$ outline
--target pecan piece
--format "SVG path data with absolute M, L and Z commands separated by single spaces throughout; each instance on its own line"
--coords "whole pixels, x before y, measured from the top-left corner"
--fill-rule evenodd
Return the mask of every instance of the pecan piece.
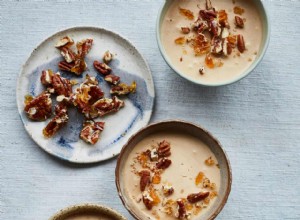
M 208 25 L 207 21 L 199 19 L 198 20 L 194 22 L 192 26 L 193 30 L 197 32 L 198 34 L 202 34 L 202 32 L 208 29 Z
M 66 106 L 63 104 L 61 103 L 55 106 L 55 111 L 56 115 L 55 116 L 46 126 L 43 130 L 43 135 L 48 138 L 51 137 L 56 134 L 58 130 L 62 128 L 68 121 L 68 117 L 67 110 Z
M 66 71 L 71 72 L 71 70 L 74 66 L 76 64 L 72 63 L 67 63 L 66 61 L 62 61 L 60 62 L 59 62 L 58 66 L 60 70 L 62 70 Z
M 162 187 L 163 193 L 165 196 L 169 196 L 173 194 L 174 192 L 174 188 L 169 184 L 164 185 Z
M 114 54 L 110 53 L 110 51 L 106 51 L 103 56 L 103 59 L 104 63 L 109 64 L 107 63 L 111 62 L 112 58 L 113 60 L 113 55 Z
M 221 54 L 222 52 L 222 39 L 218 37 L 213 37 L 211 45 L 211 53 L 216 54 Z
M 28 96 L 25 97 L 25 105 L 24 110 L 29 118 L 32 120 L 37 121 L 43 121 L 50 117 L 51 116 L 52 108 L 51 110 L 52 101 L 50 97 L 50 94 L 46 92 L 44 92 L 42 93 L 36 97 Z
M 78 55 L 83 59 L 90 50 L 92 46 L 93 40 L 94 39 L 86 39 L 82 40 L 76 44 L 77 50 Z
M 109 74 L 105 76 L 104 79 L 106 81 L 114 85 L 117 85 L 119 83 L 120 79 L 120 77 L 113 74 Z
M 156 168 L 159 169 L 166 169 L 171 165 L 172 161 L 168 159 L 164 158 L 163 158 L 156 163 Z
M 208 197 L 210 193 L 208 192 L 201 192 L 197 193 L 191 194 L 187 196 L 187 200 L 191 203 L 195 203 L 200 201 L 203 200 Z
M 55 47 L 58 48 L 65 47 L 69 47 L 74 44 L 74 43 L 73 39 L 68 36 L 66 36 L 62 38 L 56 43 Z
M 199 14 L 202 19 L 206 21 L 211 21 L 215 19 L 216 17 L 217 19 L 217 13 L 215 11 L 211 10 L 200 10 Z
M 112 70 L 107 64 L 99 62 L 100 61 L 94 61 L 94 64 L 93 62 L 94 67 L 97 71 L 103 75 L 109 75 L 107 74 L 111 73 Z
M 178 219 L 183 219 L 187 217 L 187 214 L 185 206 L 183 201 L 181 200 L 177 200 L 178 210 L 178 214 L 177 212 L 178 216 L 177 215 Z
M 159 143 L 159 146 L 157 150 L 157 153 L 160 158 L 165 157 L 167 157 L 171 155 L 171 148 L 170 143 L 165 140 L 163 140 L 163 141 Z
M 144 191 L 142 196 L 144 205 L 145 205 L 148 210 L 151 210 L 154 205 L 154 203 L 153 199 L 150 195 L 148 191 Z
M 214 36 L 219 36 L 221 34 L 221 30 L 219 26 L 217 21 L 215 20 L 211 20 L 213 21 L 209 21 L 209 29 L 213 37 Z
M 188 27 L 181 27 L 181 30 L 183 34 L 189 34 L 190 32 L 190 28 Z
M 49 69 L 47 70 L 43 70 L 42 73 L 40 80 L 41 78 L 41 83 L 46 86 L 48 86 L 52 84 L 53 71 Z
M 243 36 L 239 34 L 237 37 L 237 46 L 238 50 L 242 53 L 244 52 L 246 48 L 245 49 L 245 44 Z
M 110 92 L 111 94 L 120 95 L 126 95 L 130 93 L 134 93 L 136 90 L 136 83 L 134 80 L 131 85 L 128 85 L 124 83 L 121 83 L 115 86 L 112 86 Z
M 231 44 L 229 44 L 227 39 L 223 39 L 223 43 L 222 46 L 223 50 L 223 54 L 226 56 L 230 55 L 232 53 L 232 49 Z
M 92 108 L 97 112 L 99 116 L 103 116 L 109 113 L 113 112 L 117 112 L 119 109 L 125 105 L 124 101 L 118 99 L 115 95 L 112 99 L 106 98 L 101 99 L 96 102 L 92 105 Z
M 61 55 L 62 55 L 67 63 L 70 63 L 75 61 L 76 57 L 76 55 L 70 48 L 66 47 L 61 47 L 63 48 L 60 48 Z
M 83 58 L 78 58 L 80 59 L 76 59 L 74 65 L 70 70 L 70 72 L 77 74 L 75 75 L 80 75 L 86 70 L 87 66 L 87 65 Z
M 140 190 L 143 192 L 150 183 L 150 172 L 148 170 L 144 170 L 139 173 L 140 177 Z
M 104 129 L 105 122 L 96 122 L 89 120 L 88 120 L 84 122 L 83 127 L 83 128 L 80 133 L 80 138 L 86 142 L 93 145 L 96 144 L 99 139 L 101 133 Z
M 52 85 L 56 94 L 60 95 L 64 95 L 65 97 L 69 97 L 72 93 L 72 86 L 69 80 L 63 77 L 61 77 L 59 72 L 52 76 Z
M 238 16 L 235 16 L 235 23 L 237 27 L 242 28 L 244 27 L 244 22 L 242 18 Z

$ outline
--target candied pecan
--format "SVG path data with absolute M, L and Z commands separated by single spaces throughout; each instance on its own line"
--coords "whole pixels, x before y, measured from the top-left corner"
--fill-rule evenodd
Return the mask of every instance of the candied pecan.
M 157 161 L 159 158 L 158 154 L 157 149 L 153 148 L 155 149 L 150 150 L 152 151 L 149 150 L 148 154 L 150 158 L 151 161 Z
M 207 21 L 202 21 L 198 23 L 200 24 L 195 28 L 194 26 L 194 30 L 196 30 L 198 34 L 202 34 L 203 32 L 204 31 L 208 29 L 208 25 Z
M 161 143 L 160 141 L 157 151 L 157 153 L 160 158 L 165 157 L 167 157 L 171 155 L 171 148 L 170 143 L 165 140 L 164 139 Z
M 211 44 L 211 53 L 216 54 L 221 54 L 222 52 L 222 39 L 218 37 L 213 37 Z
M 124 83 L 121 83 L 117 85 L 111 87 L 110 93 L 112 94 L 119 95 L 126 95 L 130 93 L 134 93 L 136 90 L 136 82 L 134 81 L 130 84 L 132 85 L 128 85 Z
M 25 105 L 24 110 L 29 118 L 35 121 L 43 121 L 50 117 L 51 116 L 52 108 L 51 110 L 52 101 L 50 97 L 50 94 L 46 92 L 44 92 L 42 93 L 36 97 L 28 96 L 25 97 Z
M 67 63 L 71 63 L 75 61 L 76 57 L 76 55 L 70 48 L 66 47 L 61 47 L 63 48 L 60 48 L 61 55 L 62 55 Z
M 113 112 L 117 112 L 119 109 L 125 105 L 124 101 L 118 99 L 115 95 L 112 99 L 106 98 L 101 99 L 96 102 L 92 105 L 92 108 L 97 112 L 99 116 L 103 116 L 109 113 Z
M 211 10 L 200 10 L 199 14 L 202 19 L 207 21 L 211 21 L 215 19 L 216 17 L 217 19 L 217 13 L 215 11 Z
M 223 50 L 223 54 L 226 56 L 230 55 L 232 53 L 232 49 L 231 44 L 229 44 L 227 39 L 223 39 L 223 43 L 222 46 Z
M 211 0 L 206 0 L 206 9 L 209 10 L 213 9 L 212 5 Z
M 99 62 L 100 61 L 94 61 L 94 64 L 93 62 L 94 67 L 97 71 L 103 75 L 109 75 L 107 74 L 111 73 L 112 70 L 107 64 Z
M 221 32 L 221 30 L 216 20 L 211 20 L 213 21 L 209 21 L 209 29 L 213 37 L 214 36 L 219 36 Z
M 237 36 L 237 46 L 238 50 L 242 53 L 244 52 L 246 48 L 245 49 L 245 44 L 243 36 L 240 34 Z
M 103 130 L 104 128 L 105 122 L 96 122 L 89 120 L 88 120 L 84 122 L 83 127 L 83 128 L 80 133 L 80 138 L 86 142 L 92 144 L 92 145 L 96 144 L 99 139 L 100 134 Z
M 205 69 L 202 65 L 199 69 L 200 76 L 201 74 L 202 76 L 205 72 Z
M 205 54 L 209 52 L 210 50 L 210 43 L 206 37 L 202 34 L 198 34 L 192 41 L 192 46 L 194 50 L 195 55 L 197 56 Z
M 150 183 L 150 172 L 148 170 L 144 170 L 139 173 L 140 177 L 140 190 L 143 192 Z
M 64 104 L 60 103 L 61 104 L 56 105 L 55 110 L 56 115 L 55 116 L 46 126 L 43 130 L 43 135 L 48 138 L 51 137 L 56 134 L 58 130 L 62 128 L 68 121 L 68 117 L 67 110 L 66 106 Z
M 183 34 L 189 34 L 190 32 L 190 28 L 188 27 L 181 27 L 181 30 Z
M 86 55 L 90 50 L 92 46 L 93 40 L 94 39 L 86 39 L 82 40 L 76 44 L 77 50 L 78 55 L 82 58 L 84 58 Z
M 104 79 L 106 81 L 114 85 L 117 85 L 119 83 L 120 79 L 120 77 L 113 74 L 109 74 L 105 76 Z
M 194 15 L 193 12 L 187 9 L 181 8 L 179 8 L 180 14 L 181 14 L 187 18 L 187 19 L 192 20 L 194 19 Z
M 103 56 L 103 59 L 104 63 L 109 64 L 107 63 L 111 62 L 112 58 L 113 60 L 113 55 L 114 54 L 110 53 L 110 51 L 106 51 Z
M 173 194 L 174 193 L 174 189 L 171 185 L 167 184 L 162 186 L 163 193 L 165 196 L 169 196 Z
M 172 161 L 168 159 L 164 158 L 163 158 L 156 163 L 156 168 L 159 169 L 166 169 L 171 165 Z
M 228 18 L 228 16 L 225 10 L 219 10 L 218 13 L 218 19 L 219 23 L 221 26 L 222 27 L 229 27 Z
M 41 78 L 41 83 L 46 86 L 51 85 L 52 83 L 53 71 L 49 69 L 47 70 L 43 70 L 42 73 L 41 77 L 40 80 Z
M 210 193 L 208 192 L 201 192 L 197 193 L 191 194 L 187 196 L 187 200 L 191 203 L 195 203 L 200 201 L 203 200 L 208 197 Z
M 91 97 L 89 101 L 91 105 L 92 104 L 95 103 L 95 102 L 104 97 L 104 93 L 99 86 L 93 85 L 89 87 L 91 88 L 90 89 L 89 93 L 90 97 Z
M 244 27 L 244 22 L 242 18 L 238 16 L 235 16 L 235 23 L 237 27 L 242 28 Z
M 54 74 L 52 78 L 52 85 L 56 94 L 60 95 L 64 95 L 65 97 L 69 97 L 72 93 L 72 86 L 69 80 L 63 77 L 61 77 L 59 72 L 55 74 Z
M 72 63 L 68 63 L 65 61 L 60 61 L 58 65 L 59 69 L 66 71 L 72 72 L 71 71 L 71 70 L 74 66 L 76 64 Z
M 87 65 L 83 58 L 78 58 L 80 59 L 76 59 L 74 65 L 70 70 L 70 72 L 77 74 L 75 75 L 80 75 L 86 70 L 87 66 Z
M 177 200 L 178 210 L 178 217 L 179 219 L 183 219 L 187 217 L 186 209 L 183 201 L 181 200 Z
M 143 202 L 147 209 L 150 210 L 151 210 L 154 205 L 154 202 L 148 191 L 144 191 L 142 196 L 143 198 Z
M 74 43 L 73 39 L 68 36 L 66 36 L 62 38 L 57 42 L 58 43 L 54 46 L 57 48 L 65 47 L 69 47 L 74 44 Z

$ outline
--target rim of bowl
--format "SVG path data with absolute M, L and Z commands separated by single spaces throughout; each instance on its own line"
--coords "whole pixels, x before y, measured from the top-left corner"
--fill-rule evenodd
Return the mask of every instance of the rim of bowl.
M 92 203 L 83 203 L 81 204 L 77 204 L 66 207 L 60 210 L 48 219 L 51 220 L 56 220 L 62 216 L 62 217 L 65 215 L 71 214 L 79 209 L 83 209 L 87 208 L 88 209 L 93 209 L 96 211 L 102 212 L 106 214 L 113 215 L 111 216 L 115 217 L 120 220 L 126 220 L 126 218 L 115 210 L 106 206 L 101 205 Z M 74 214 L 76 214 L 75 212 Z
M 221 211 L 224 207 L 228 199 L 229 195 L 231 191 L 232 179 L 232 171 L 228 156 L 227 155 L 220 142 L 208 131 L 202 127 L 196 124 L 182 120 L 177 119 L 179 120 L 167 120 L 154 123 L 148 125 L 138 131 L 129 138 L 127 142 L 123 147 L 118 157 L 116 166 L 115 171 L 115 182 L 118 193 L 123 205 L 135 219 L 142 220 L 127 204 L 124 198 L 125 198 L 121 191 L 119 172 L 120 174 L 120 165 L 122 158 L 130 143 L 138 136 L 143 132 L 148 129 L 164 124 L 177 123 L 184 124 L 188 126 L 192 126 L 200 130 L 206 134 L 212 141 L 216 143 L 216 144 L 220 149 L 225 159 L 226 165 L 226 170 L 228 171 L 227 186 L 226 190 L 225 191 L 225 195 L 221 200 L 221 202 L 219 206 L 207 219 L 208 220 L 212 220 L 216 218 L 216 217 Z
M 260 0 L 256 0 L 256 1 L 259 5 L 260 12 L 262 20 L 263 27 L 265 28 L 265 35 L 262 36 L 263 40 L 262 43 L 263 43 L 260 54 L 257 56 L 255 60 L 250 66 L 244 73 L 233 79 L 218 83 L 210 83 L 200 82 L 188 77 L 183 73 L 182 73 L 175 68 L 172 63 L 169 59 L 162 44 L 160 34 L 160 28 L 161 30 L 160 21 L 161 21 L 163 17 L 162 13 L 165 8 L 168 1 L 169 0 L 165 0 L 159 11 L 156 22 L 156 38 L 159 49 L 161 54 L 165 61 L 172 70 L 180 76 L 185 79 L 197 85 L 199 85 L 209 87 L 215 87 L 229 85 L 239 81 L 249 75 L 258 65 L 262 60 L 267 50 L 270 40 L 270 25 L 269 16 L 265 7 L 262 1 Z

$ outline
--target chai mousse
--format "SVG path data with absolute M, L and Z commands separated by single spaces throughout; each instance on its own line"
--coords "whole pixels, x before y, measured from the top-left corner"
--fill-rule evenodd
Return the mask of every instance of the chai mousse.
M 258 9 L 253 1 L 245 0 L 174 0 L 170 5 L 164 17 L 161 28 L 161 36 L 162 44 L 169 59 L 176 69 L 188 78 L 202 83 L 215 84 L 231 81 L 243 73 L 253 63 L 257 56 L 260 49 L 262 38 L 262 23 Z
M 125 197 L 131 210 L 142 219 L 162 219 L 166 220 L 177 219 L 196 219 L 207 212 L 214 203 L 218 194 L 220 187 L 221 176 L 217 159 L 207 145 L 197 138 L 191 135 L 177 132 L 158 132 L 150 135 L 138 142 L 128 156 L 122 169 L 121 173 Z

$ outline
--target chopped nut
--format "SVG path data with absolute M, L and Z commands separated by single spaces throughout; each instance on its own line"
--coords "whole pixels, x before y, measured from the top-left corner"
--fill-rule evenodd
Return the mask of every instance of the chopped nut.
M 151 150 L 150 153 L 150 160 L 153 161 L 157 161 L 159 157 L 158 155 L 157 148 L 156 150 L 155 148 Z
M 174 192 L 174 188 L 169 184 L 164 184 L 166 185 L 162 185 L 163 194 L 166 196 L 169 196 L 173 194 Z
M 178 219 L 183 219 L 187 217 L 186 209 L 183 201 L 181 200 L 177 200 L 177 206 L 178 204 L 177 211 L 178 211 L 177 216 Z
M 206 177 L 203 181 L 203 187 L 206 188 L 210 187 L 210 180 L 207 178 Z
M 112 112 L 116 112 L 120 110 L 120 108 L 122 108 L 125 104 L 123 100 L 118 99 L 115 95 L 112 99 L 106 98 L 101 99 L 96 102 L 92 105 L 92 108 L 96 110 L 99 116 L 101 117 Z
M 113 54 L 111 53 L 109 52 L 111 51 L 106 51 L 103 56 L 103 59 L 104 63 L 108 64 L 113 58 Z
M 244 22 L 242 18 L 238 16 L 235 16 L 235 22 L 237 27 L 242 28 L 244 27 Z
M 222 33 L 221 38 L 227 38 L 229 35 L 229 29 L 225 27 L 222 29 Z
M 143 201 L 144 204 L 148 210 L 151 210 L 154 204 L 153 200 L 150 195 L 148 191 L 144 191 L 143 194 L 143 199 L 142 197 Z
M 211 45 L 211 53 L 216 54 L 221 54 L 222 52 L 222 39 L 218 37 L 213 37 Z
M 25 97 L 25 105 L 24 110 L 26 113 L 28 118 L 35 121 L 43 121 L 50 117 L 51 116 L 52 108 L 51 110 L 52 101 L 50 97 L 50 94 L 46 92 L 44 92 L 42 93 L 36 97 L 28 96 Z
M 46 126 L 43 130 L 43 135 L 48 138 L 51 137 L 56 134 L 58 130 L 62 128 L 68 121 L 69 117 L 68 119 L 67 109 L 65 105 L 61 103 L 55 106 L 55 116 Z
M 78 56 L 83 59 L 87 54 L 90 50 L 92 46 L 93 40 L 94 39 L 84 39 L 82 40 L 76 44 Z
M 181 27 L 181 30 L 183 34 L 189 34 L 190 32 L 190 28 L 186 27 Z
M 72 93 L 72 86 L 69 80 L 63 77 L 61 77 L 59 72 L 52 76 L 52 81 L 51 85 L 53 86 L 54 90 L 57 95 L 64 95 L 65 97 L 69 97 Z
M 215 162 L 213 158 L 211 157 L 209 157 L 209 158 L 205 160 L 205 164 L 208 166 L 211 166 L 215 165 Z
M 159 158 L 168 157 L 171 155 L 171 148 L 170 143 L 165 140 L 163 140 L 163 141 L 159 143 L 159 147 L 158 147 L 157 151 Z
M 46 70 L 43 70 L 42 72 L 41 79 L 41 83 L 46 86 L 48 86 L 52 84 L 53 71 L 50 69 Z
M 91 144 L 93 145 L 97 143 L 99 139 L 100 134 L 104 129 L 105 122 L 93 122 L 95 121 L 87 120 L 83 125 L 83 129 L 82 129 L 80 134 L 80 138 L 86 142 Z
M 203 200 L 208 197 L 210 193 L 208 192 L 201 192 L 197 193 L 191 194 L 187 196 L 187 200 L 191 203 L 195 203 L 200 201 Z
M 144 170 L 139 173 L 140 177 L 140 190 L 143 192 L 150 183 L 150 172 L 148 170 Z
M 105 76 L 104 79 L 106 81 L 114 85 L 117 85 L 119 83 L 120 79 L 120 77 L 113 74 L 109 74 Z
M 131 85 L 128 85 L 124 83 L 121 83 L 117 85 L 111 87 L 110 93 L 112 94 L 119 95 L 126 95 L 130 93 L 134 93 L 136 90 L 136 83 L 134 80 Z
M 93 64 L 96 70 L 103 75 L 109 75 L 107 74 L 111 73 L 112 70 L 107 64 L 99 62 L 100 61 L 94 61 L 94 63 Z
M 62 38 L 57 42 L 58 43 L 54 46 L 57 48 L 63 47 L 66 46 L 64 47 L 69 47 L 74 44 L 74 43 L 73 39 L 68 36 L 66 36 Z
M 199 69 L 199 71 L 200 75 L 204 75 L 205 71 L 205 69 L 202 65 Z
M 240 34 L 237 36 L 237 45 L 238 49 L 242 54 L 244 52 L 246 48 L 245 49 L 245 44 L 243 36 Z
M 161 160 L 156 163 L 156 168 L 159 169 L 166 169 L 171 165 L 172 161 L 168 159 L 164 158 L 161 159 Z
M 219 36 L 221 33 L 221 28 L 219 26 L 218 22 L 215 20 L 211 20 L 213 21 L 209 21 L 209 29 L 213 37 L 214 36 Z
M 222 46 L 223 50 L 223 54 L 226 56 L 230 55 L 232 53 L 232 49 L 231 44 L 229 44 L 227 39 L 225 39 L 227 38 L 223 39 L 223 45 Z
M 217 13 L 215 11 L 211 10 L 200 10 L 200 12 L 199 13 L 201 18 L 206 21 L 211 21 L 215 19 L 216 17 L 217 19 Z
M 75 61 L 76 57 L 76 55 L 70 48 L 66 47 L 61 47 L 63 48 L 60 48 L 61 55 L 62 55 L 67 63 L 71 63 Z

